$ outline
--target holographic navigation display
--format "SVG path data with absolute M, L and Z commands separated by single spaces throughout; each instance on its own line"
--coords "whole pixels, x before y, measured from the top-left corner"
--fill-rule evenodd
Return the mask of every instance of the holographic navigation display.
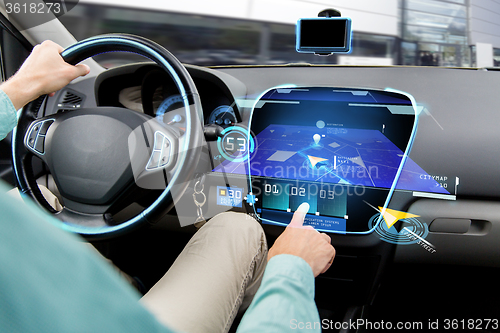
M 310 225 L 319 230 L 342 233 L 364 233 L 372 230 L 367 222 L 376 212 L 372 207 L 386 207 L 393 189 L 446 194 L 450 193 L 407 156 L 412 144 L 417 122 L 415 109 L 409 97 L 398 92 L 375 90 L 321 87 L 301 88 L 276 88 L 265 93 L 255 104 L 251 119 L 248 150 L 239 149 L 236 156 L 220 160 L 214 168 L 214 172 L 248 175 L 250 183 L 250 197 L 256 213 L 264 223 L 282 225 L 288 224 L 293 213 L 302 202 L 309 202 L 310 209 L 305 219 L 305 225 Z

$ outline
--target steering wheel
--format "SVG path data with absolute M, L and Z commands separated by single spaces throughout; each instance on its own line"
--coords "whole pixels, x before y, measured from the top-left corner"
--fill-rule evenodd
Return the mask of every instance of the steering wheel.
M 173 80 L 182 98 L 183 103 L 185 132 L 174 126 L 165 124 L 149 116 L 128 109 L 116 107 L 93 107 L 60 113 L 38 118 L 39 111 L 46 97 L 42 96 L 24 107 L 13 135 L 13 168 L 20 192 L 57 217 L 61 222 L 61 227 L 91 240 L 113 238 L 135 229 L 142 224 L 154 224 L 173 207 L 172 192 L 175 191 L 175 197 L 182 195 L 194 173 L 194 169 L 199 158 L 203 133 L 199 127 L 202 122 L 202 107 L 196 87 L 186 68 L 165 48 L 143 37 L 121 34 L 110 34 L 86 39 L 69 47 L 61 53 L 66 62 L 74 65 L 97 54 L 120 51 L 137 53 L 157 63 Z M 137 196 L 140 183 L 155 181 L 159 179 L 165 182 L 161 194 L 138 215 L 121 223 L 114 222 L 109 212 L 115 207 L 131 201 L 130 197 Z M 43 160 L 53 176 L 64 203 L 63 211 L 56 211 L 48 204 L 37 185 L 32 165 L 34 155 Z

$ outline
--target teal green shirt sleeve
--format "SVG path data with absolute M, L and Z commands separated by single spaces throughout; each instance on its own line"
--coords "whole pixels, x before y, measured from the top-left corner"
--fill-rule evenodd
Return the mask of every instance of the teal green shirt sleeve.
M 172 332 L 160 323 L 153 315 L 139 303 L 140 295 L 114 272 L 105 262 L 89 249 L 80 237 L 66 232 L 56 227 L 54 218 L 31 203 L 21 201 L 6 194 L 7 187 L 0 183 L 0 332 L 38 332 L 43 333 L 96 332 L 139 333 Z
M 0 89 L 0 140 L 4 139 L 7 135 L 17 124 L 17 112 L 14 107 L 9 97 Z
M 238 328 L 237 333 L 259 332 L 294 332 L 298 331 L 315 332 L 321 332 L 319 314 L 314 299 L 314 277 L 311 267 L 300 257 L 284 254 L 273 257 L 268 263 L 263 278 L 262 283 L 251 304 L 244 316 Z

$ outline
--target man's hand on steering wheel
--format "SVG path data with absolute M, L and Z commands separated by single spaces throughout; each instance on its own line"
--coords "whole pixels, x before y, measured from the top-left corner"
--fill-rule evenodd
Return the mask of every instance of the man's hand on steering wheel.
M 57 44 L 51 41 L 46 41 L 34 47 L 32 52 L 15 75 L 5 82 L 0 87 L 10 98 L 15 108 L 19 109 L 31 101 L 44 94 L 52 94 L 65 86 L 77 77 L 87 75 L 91 69 L 87 65 L 79 64 L 75 66 L 71 65 L 64 61 L 60 54 L 64 49 Z

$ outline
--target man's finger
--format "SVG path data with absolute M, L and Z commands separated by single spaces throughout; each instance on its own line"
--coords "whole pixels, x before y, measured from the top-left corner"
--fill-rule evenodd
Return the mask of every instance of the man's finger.
M 88 65 L 84 64 L 79 64 L 75 66 L 77 68 L 78 72 L 78 76 L 84 76 L 90 73 L 90 67 Z
M 331 237 L 325 233 L 321 233 L 322 237 L 323 236 L 327 242 L 331 244 Z
M 58 53 L 62 53 L 64 50 L 64 48 L 56 43 L 54 43 L 55 45 L 55 47 L 58 52 Z
M 290 223 L 289 226 L 294 227 L 302 227 L 304 220 L 305 216 L 309 210 L 310 206 L 307 202 L 303 202 L 298 208 L 294 214 Z
M 324 274 L 331 266 L 333 262 L 333 260 L 328 263 L 327 264 L 323 270 L 322 270 L 320 274 Z

